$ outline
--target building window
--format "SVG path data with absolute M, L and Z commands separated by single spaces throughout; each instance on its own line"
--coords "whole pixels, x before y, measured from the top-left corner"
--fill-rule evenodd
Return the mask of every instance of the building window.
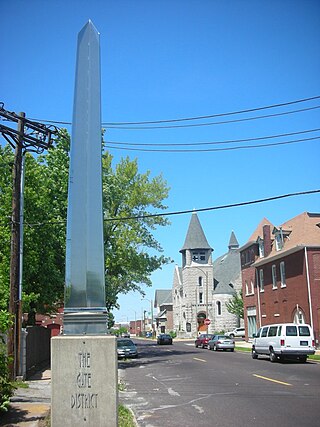
M 258 240 L 259 246 L 259 257 L 262 258 L 264 257 L 264 243 L 263 239 L 258 238 L 260 239 Z
M 280 273 L 281 287 L 286 287 L 286 282 L 285 267 L 285 263 L 282 261 L 280 264 Z
M 302 324 L 306 323 L 305 317 L 303 312 L 301 308 L 298 305 L 294 313 L 294 318 L 293 322 L 297 324 Z
M 251 294 L 254 294 L 254 285 L 252 279 L 251 282 Z
M 245 283 L 245 291 L 246 295 L 250 295 L 249 294 L 248 284 L 246 280 Z
M 203 284 L 202 276 L 199 276 L 198 281 L 199 286 L 202 286 Z
M 199 253 L 197 252 L 192 252 L 192 260 L 194 261 L 198 261 L 199 259 Z
M 216 302 L 217 314 L 219 316 L 221 316 L 222 313 L 221 302 L 219 301 Z
M 200 252 L 200 259 L 201 261 L 205 261 L 206 257 L 205 256 L 205 252 Z
M 272 265 L 272 285 L 273 283 L 272 287 L 273 289 L 277 289 L 277 278 L 276 265 Z
M 283 247 L 283 239 L 282 232 L 280 232 L 275 235 L 276 249 L 276 251 L 280 251 Z
M 199 294 L 199 303 L 202 304 L 203 302 L 203 294 L 201 291 Z
M 259 271 L 260 287 L 260 292 L 264 292 L 264 278 L 263 271 L 261 268 Z

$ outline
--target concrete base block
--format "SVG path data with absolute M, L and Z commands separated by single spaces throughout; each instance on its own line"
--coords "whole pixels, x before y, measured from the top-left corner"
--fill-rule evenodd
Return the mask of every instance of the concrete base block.
M 52 389 L 51 410 L 51 427 L 117 427 L 118 395 L 117 361 L 116 338 L 112 336 L 61 336 L 53 337 L 51 341 L 51 364 L 52 380 L 51 385 Z

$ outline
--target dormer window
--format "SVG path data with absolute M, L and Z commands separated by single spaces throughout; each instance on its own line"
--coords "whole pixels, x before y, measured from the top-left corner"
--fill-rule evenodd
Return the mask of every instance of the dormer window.
M 279 251 L 283 248 L 283 239 L 281 234 L 279 233 L 278 232 L 275 236 L 276 250 Z
M 264 240 L 259 237 L 257 241 L 259 246 L 259 257 L 262 258 L 265 256 L 264 253 Z

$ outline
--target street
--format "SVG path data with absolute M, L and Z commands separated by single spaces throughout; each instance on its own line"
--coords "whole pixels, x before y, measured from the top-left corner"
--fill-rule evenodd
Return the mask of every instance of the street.
M 319 426 L 320 413 L 319 409 L 320 395 L 320 364 L 312 361 L 302 364 L 294 362 L 270 363 L 269 359 L 261 357 L 257 360 L 252 359 L 250 353 L 240 352 L 215 352 L 200 348 L 196 349 L 192 341 L 187 342 L 175 341 L 173 345 L 159 346 L 147 340 L 136 340 L 140 358 L 119 363 L 120 378 L 126 385 L 126 390 L 120 393 L 120 401 L 134 411 L 139 427 L 178 426 L 204 426 L 208 427 L 241 426 L 263 426 L 278 425 L 282 427 Z

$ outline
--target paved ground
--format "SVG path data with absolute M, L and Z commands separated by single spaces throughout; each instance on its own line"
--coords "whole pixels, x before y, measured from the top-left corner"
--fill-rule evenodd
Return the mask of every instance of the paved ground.
M 15 426 L 24 427 L 36 427 L 45 426 L 44 421 L 49 412 L 51 404 L 51 371 L 48 369 L 39 372 L 27 381 L 29 388 L 18 388 L 11 400 L 10 410 L 8 412 L 1 416 L 0 425 L 2 427 L 11 427 Z
M 39 372 L 27 381 L 29 388 L 18 388 L 11 400 L 11 406 L 9 412 L 1 416 L 0 423 L 0 427 L 45 427 L 45 423 L 44 421 L 50 411 L 51 403 L 51 369 L 46 369 Z M 239 346 L 251 348 L 251 344 L 241 340 L 237 341 L 235 346 Z M 320 355 L 320 349 L 315 352 Z M 184 342 L 188 340 L 180 340 Z M 190 340 L 188 341 L 192 342 L 195 340 Z M 118 378 L 122 378 L 120 374 Z

